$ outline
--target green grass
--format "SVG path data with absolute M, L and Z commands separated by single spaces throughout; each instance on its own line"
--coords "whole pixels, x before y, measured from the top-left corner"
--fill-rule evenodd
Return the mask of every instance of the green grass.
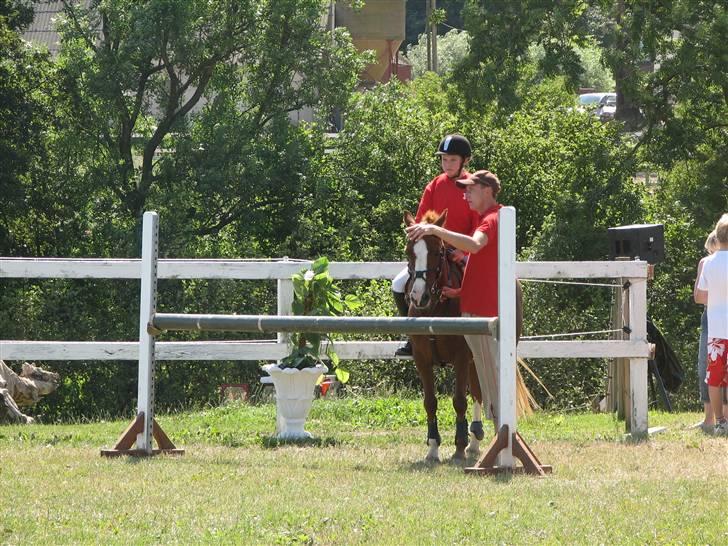
M 423 464 L 425 428 L 420 399 L 391 398 L 316 400 L 307 428 L 320 439 L 308 444 L 282 444 L 271 441 L 275 415 L 274 405 L 233 405 L 158 418 L 177 446 L 187 448 L 184 457 L 102 459 L 98 449 L 112 446 L 126 422 L 0 427 L 0 544 L 54 544 L 87 543 L 121 544 L 196 543 L 262 544 L 555 544 L 728 543 L 727 507 L 728 439 L 710 437 L 687 427 L 700 419 L 698 414 L 650 413 L 650 425 L 666 425 L 669 431 L 637 445 L 624 441 L 624 424 L 607 415 L 581 414 L 567 415 L 539 414 L 519 423 L 519 430 L 543 462 L 554 466 L 554 474 L 544 479 L 523 476 L 490 478 L 465 475 L 461 466 L 447 461 L 439 465 Z M 453 450 L 453 414 L 449 401 L 441 398 L 442 457 L 449 457 Z

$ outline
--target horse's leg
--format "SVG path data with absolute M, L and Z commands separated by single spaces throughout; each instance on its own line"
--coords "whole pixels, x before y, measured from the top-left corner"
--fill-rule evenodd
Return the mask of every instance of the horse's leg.
M 470 426 L 470 441 L 466 450 L 467 455 L 471 456 L 479 454 L 480 450 L 480 443 L 484 438 L 484 432 L 482 420 L 482 403 L 475 400 L 473 402 L 473 419 Z
M 452 457 L 455 460 L 465 460 L 465 449 L 468 443 L 468 426 L 466 414 L 467 408 L 467 402 L 466 393 L 468 381 L 468 361 L 463 354 L 453 363 L 455 370 L 455 387 L 453 397 L 453 405 L 456 415 L 456 426 L 455 443 L 456 449 Z
M 427 416 L 428 430 L 427 439 L 428 451 L 425 458 L 425 461 L 440 462 L 439 449 L 441 438 L 439 433 L 436 415 L 437 407 L 437 400 L 435 392 L 433 368 L 425 354 L 419 357 L 416 344 L 414 346 L 415 362 L 422 385 L 424 396 L 424 406 Z
M 482 415 L 483 401 L 480 385 L 472 355 L 468 349 L 468 375 L 470 392 L 473 400 L 473 412 L 472 421 L 470 427 L 470 441 L 465 453 L 471 456 L 479 454 L 480 450 L 480 443 L 484 438 L 484 432 L 482 420 Z

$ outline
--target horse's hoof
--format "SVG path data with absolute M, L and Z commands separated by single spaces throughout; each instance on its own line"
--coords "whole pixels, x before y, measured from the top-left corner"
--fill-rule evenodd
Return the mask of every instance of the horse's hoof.
M 457 462 L 462 462 L 466 460 L 465 451 L 466 450 L 456 450 L 453 454 L 451 458 L 452 461 Z
M 440 458 L 435 456 L 429 456 L 429 455 L 424 458 L 425 463 L 432 464 L 440 464 L 441 462 Z
M 468 448 L 465 448 L 465 453 L 467 453 L 468 457 L 476 457 L 481 454 L 480 453 L 480 442 L 475 441 L 477 442 L 474 444 L 468 444 Z

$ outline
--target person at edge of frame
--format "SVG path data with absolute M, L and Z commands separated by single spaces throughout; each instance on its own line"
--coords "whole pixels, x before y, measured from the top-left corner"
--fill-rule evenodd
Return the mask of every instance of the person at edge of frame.
M 701 322 L 697 366 L 699 395 L 704 408 L 704 419 L 694 427 L 699 428 L 704 432 L 710 433 L 714 430 L 715 420 L 708 393 L 708 387 L 705 381 L 707 366 L 707 350 L 708 320 L 707 309 L 704 307 L 701 317 Z M 707 294 L 699 294 L 697 285 L 706 259 L 718 250 L 719 246 L 715 229 L 708 236 L 704 244 L 705 249 L 708 255 L 700 260 L 698 264 L 693 294 L 695 303 L 705 305 L 707 301 Z M 723 415 L 728 419 L 728 389 L 722 388 L 723 402 Z
M 728 421 L 723 413 L 723 399 L 721 395 L 721 387 L 728 387 L 728 213 L 724 213 L 716 224 L 715 230 L 719 248 L 704 261 L 698 282 L 697 298 L 705 298 L 708 317 L 707 360 L 706 381 L 710 401 L 715 421 L 714 434 L 724 436 L 728 435 Z

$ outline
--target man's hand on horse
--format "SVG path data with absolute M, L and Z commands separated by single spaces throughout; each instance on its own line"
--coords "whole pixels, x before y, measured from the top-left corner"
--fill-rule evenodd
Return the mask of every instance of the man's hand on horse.
M 447 286 L 443 286 L 441 292 L 441 301 L 444 301 L 449 298 L 452 299 L 460 298 L 461 288 L 454 288 Z
M 407 235 L 410 240 L 416 241 L 428 235 L 437 235 L 440 228 L 439 226 L 432 224 L 426 224 L 414 224 L 410 226 L 405 228 Z

